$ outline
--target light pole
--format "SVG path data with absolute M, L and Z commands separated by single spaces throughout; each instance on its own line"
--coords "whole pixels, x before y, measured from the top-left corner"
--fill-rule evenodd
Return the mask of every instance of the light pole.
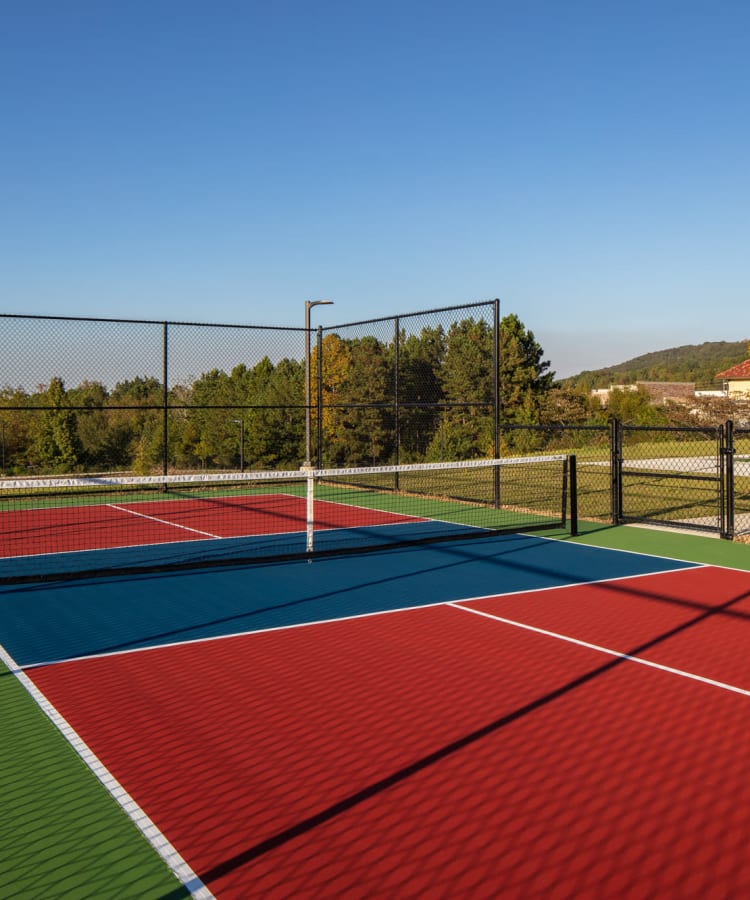
M 311 460 L 311 383 L 310 360 L 310 310 L 314 307 L 320 305 L 333 305 L 333 301 L 327 300 L 319 300 L 311 301 L 307 300 L 305 304 L 305 415 L 305 459 L 302 468 L 308 470 L 313 468 Z

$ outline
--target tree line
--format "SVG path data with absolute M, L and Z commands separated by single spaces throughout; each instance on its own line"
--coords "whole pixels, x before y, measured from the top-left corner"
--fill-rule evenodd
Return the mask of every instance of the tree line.
M 229 371 L 211 369 L 189 384 L 174 385 L 167 391 L 156 377 L 137 377 L 120 382 L 110 389 L 93 380 L 68 388 L 60 377 L 32 392 L 7 387 L 0 389 L 0 421 L 3 475 L 124 471 L 141 474 L 191 470 L 299 468 L 306 451 L 305 363 L 288 357 L 274 362 L 266 356 L 251 367 L 241 362 Z M 465 318 L 448 326 L 424 327 L 418 334 L 402 332 L 397 344 L 372 337 L 344 338 L 333 332 L 323 338 L 320 362 L 316 346 L 311 355 L 311 418 L 314 452 L 318 442 L 318 409 L 323 466 L 383 464 L 409 462 L 489 457 L 495 449 L 495 385 L 493 329 L 484 319 Z M 637 424 L 669 424 L 669 412 L 653 406 L 641 391 L 614 393 L 606 410 L 585 393 L 556 384 L 539 343 L 516 315 L 507 315 L 500 322 L 499 420 L 502 425 L 602 424 L 614 415 Z M 540 449 L 543 437 L 503 435 L 503 449 Z M 323 393 L 318 396 L 318 370 Z
M 744 340 L 731 342 L 707 342 L 697 345 L 685 345 L 645 354 L 613 366 L 591 371 L 584 371 L 564 381 L 567 386 L 575 385 L 581 389 L 606 388 L 613 384 L 634 384 L 638 381 L 674 381 L 690 382 L 706 387 L 716 386 L 716 374 L 732 367 L 750 356 L 750 342 Z

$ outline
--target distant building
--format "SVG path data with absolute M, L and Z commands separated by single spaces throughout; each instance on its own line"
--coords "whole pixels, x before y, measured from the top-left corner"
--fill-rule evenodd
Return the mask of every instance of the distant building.
M 750 359 L 748 359 L 729 369 L 719 373 L 714 377 L 717 379 L 722 379 L 724 386 L 724 395 L 728 397 L 750 397 Z
M 695 395 L 695 382 L 636 382 L 637 386 L 641 387 L 647 392 L 654 403 L 662 403 L 673 402 L 682 403 L 691 402 Z
M 595 389 L 591 391 L 591 396 L 597 398 L 603 407 L 608 404 L 611 393 L 616 391 L 632 392 L 642 388 L 649 396 L 652 403 L 660 403 L 673 402 L 684 403 L 691 402 L 695 396 L 695 383 L 671 382 L 654 382 L 638 381 L 634 384 L 612 385 L 606 389 Z

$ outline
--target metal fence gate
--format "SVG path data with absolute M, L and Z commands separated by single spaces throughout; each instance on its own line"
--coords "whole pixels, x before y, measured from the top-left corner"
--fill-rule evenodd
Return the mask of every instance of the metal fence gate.
M 728 421 L 727 426 L 728 441 L 727 466 L 729 476 L 727 490 L 727 500 L 729 512 L 729 520 L 732 531 L 731 536 L 743 540 L 750 540 L 750 428 L 736 428 Z
M 618 523 L 641 523 L 684 528 L 716 533 L 730 539 L 733 535 L 731 441 L 727 440 L 728 426 L 683 428 L 629 425 L 615 420 L 612 424 L 612 500 L 613 520 Z

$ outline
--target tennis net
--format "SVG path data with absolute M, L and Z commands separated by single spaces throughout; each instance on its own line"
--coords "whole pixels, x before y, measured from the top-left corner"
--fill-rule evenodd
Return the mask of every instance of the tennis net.
M 394 546 L 565 526 L 569 490 L 568 457 L 561 455 L 375 467 L 148 476 L 76 476 L 23 479 L 0 479 L 0 584 L 241 563 L 380 549 Z

